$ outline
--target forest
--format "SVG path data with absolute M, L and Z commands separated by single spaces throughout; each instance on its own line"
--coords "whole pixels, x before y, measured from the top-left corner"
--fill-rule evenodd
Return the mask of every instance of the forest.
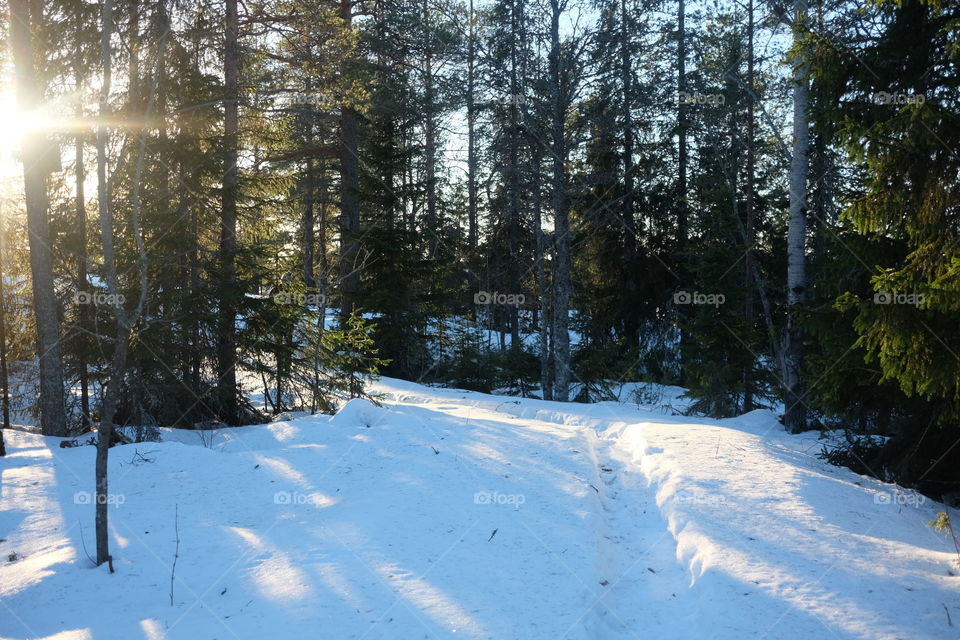
M 96 444 L 96 565 L 111 562 L 107 521 L 111 446 L 161 441 L 161 433 L 247 428 L 298 414 L 336 414 L 350 398 L 380 403 L 372 384 L 381 378 L 552 403 L 653 402 L 675 386 L 681 415 L 723 421 L 768 410 L 787 434 L 812 434 L 817 458 L 956 506 L 960 491 L 960 5 L 950 0 L 448 0 L 2 0 L 0 63 L 0 389 L 5 437 L 22 430 L 63 439 L 61 448 Z

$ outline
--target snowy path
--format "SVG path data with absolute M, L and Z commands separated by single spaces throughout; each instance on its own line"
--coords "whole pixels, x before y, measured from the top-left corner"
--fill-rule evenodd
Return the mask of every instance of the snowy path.
M 383 380 L 384 408 L 353 400 L 333 419 L 320 416 L 219 432 L 207 448 L 196 433 L 167 431 L 165 443 L 120 447 L 112 450 L 112 488 L 119 503 L 111 509 L 117 576 L 91 567 L 83 549 L 92 550 L 92 507 L 81 503 L 92 484 L 93 448 L 59 449 L 57 439 L 9 433 L 10 457 L 0 461 L 0 638 L 156 638 L 470 638 L 521 639 L 960 638 L 960 578 L 948 575 L 952 558 L 947 542 L 925 525 L 942 505 L 913 503 L 915 496 L 818 461 L 813 436 L 785 436 L 765 412 L 723 422 L 670 417 L 657 408 L 617 404 L 575 405 L 505 398 Z M 176 508 L 181 542 L 170 605 Z M 91 594 L 105 595 L 112 604 L 106 614 L 94 610 Z

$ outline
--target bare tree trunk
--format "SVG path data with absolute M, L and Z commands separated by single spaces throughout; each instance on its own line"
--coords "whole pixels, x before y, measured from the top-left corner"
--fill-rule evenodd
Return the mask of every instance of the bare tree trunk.
M 789 432 L 796 433 L 806 429 L 806 408 L 803 403 L 804 385 L 802 374 L 803 363 L 802 330 L 798 323 L 798 314 L 806 296 L 805 249 L 809 139 L 809 125 L 808 68 L 802 59 L 793 70 L 793 150 L 790 169 L 790 214 L 788 230 L 787 307 L 787 321 L 784 339 L 784 423 Z M 796 44 L 806 31 L 808 0 L 795 0 L 793 22 L 794 43 Z
M 634 274 L 637 261 L 639 240 L 637 222 L 635 218 L 634 169 L 634 126 L 632 117 L 633 89 L 633 69 L 631 60 L 630 31 L 628 27 L 629 13 L 626 0 L 620 0 L 620 54 L 622 95 L 621 108 L 623 147 L 622 154 L 624 193 L 621 217 L 627 233 L 625 258 L 629 275 L 626 280 L 624 295 L 634 297 L 638 294 L 637 280 Z M 631 349 L 639 344 L 639 324 L 636 312 L 630 311 L 625 319 L 623 330 Z
M 99 122 L 96 136 L 98 191 L 98 211 L 105 268 L 111 292 L 117 290 L 113 243 L 113 228 L 107 177 L 107 159 L 106 154 L 107 132 L 106 125 L 109 115 L 109 97 L 112 81 L 112 58 L 111 39 L 113 24 L 113 0 L 104 0 L 101 19 L 101 59 L 103 75 L 99 101 Z M 109 552 L 108 510 L 108 462 L 110 442 L 113 434 L 113 420 L 121 379 L 114 369 L 104 394 L 100 419 L 95 467 L 95 496 L 96 564 L 109 563 L 112 572 L 112 559 Z M 114 350 L 114 361 L 119 356 L 125 357 L 125 348 L 118 343 Z M 118 310 L 118 338 L 123 332 Z
M 513 3 L 511 11 L 511 34 L 512 40 L 510 70 L 510 131 L 508 179 L 509 187 L 509 199 L 507 217 L 507 238 L 508 250 L 506 276 L 510 293 L 519 293 L 520 284 L 519 278 L 517 241 L 520 233 L 520 142 L 521 138 L 520 111 L 521 103 L 526 98 L 522 94 L 520 82 L 521 53 L 525 48 L 523 2 L 518 0 Z M 517 307 L 511 306 L 506 312 L 508 316 L 511 334 L 511 345 L 519 344 L 519 315 Z M 501 337 L 501 351 L 504 346 L 504 341 Z M 491 306 L 491 317 L 495 308 Z
M 40 385 L 40 418 L 42 431 L 45 435 L 68 436 L 66 424 L 58 308 L 53 285 L 52 256 L 48 215 L 47 174 L 56 151 L 39 131 L 26 131 L 21 142 L 27 214 L 32 284 L 37 333 Z M 34 66 L 34 53 L 29 0 L 11 0 L 9 4 L 10 16 L 11 42 L 15 71 L 17 106 L 22 112 L 29 112 L 39 104 L 40 90 Z
M 219 253 L 220 261 L 220 277 L 219 324 L 217 334 L 217 376 L 218 402 L 222 420 L 232 424 L 238 420 L 237 384 L 236 369 L 237 360 L 236 347 L 236 249 L 238 177 L 238 134 L 239 130 L 238 109 L 239 98 L 238 81 L 238 0 L 226 0 L 226 17 L 224 63 L 225 90 L 224 105 L 224 169 Z
M 359 244 L 360 221 L 359 182 L 359 137 L 358 114 L 350 105 L 343 105 L 340 112 L 340 172 L 341 176 L 340 257 L 341 303 L 340 310 L 343 320 L 355 310 L 360 285 Z M 340 15 L 346 29 L 352 29 L 352 5 L 350 0 L 340 0 Z
M 77 133 L 75 140 L 75 173 L 77 232 L 78 237 L 77 248 L 77 291 L 85 291 L 89 288 L 87 273 L 87 245 L 85 192 L 84 185 L 85 181 L 84 148 L 83 133 Z M 92 426 L 90 418 L 88 371 L 85 354 L 81 354 L 79 377 L 81 396 L 81 421 L 82 431 L 88 431 Z M 81 338 L 85 343 L 90 332 L 89 311 L 90 304 L 78 305 L 78 321 L 81 331 Z M 82 103 L 78 103 L 78 118 L 82 120 L 83 114 Z M 81 74 L 77 71 L 77 88 L 79 93 L 81 85 Z
M 754 230 L 754 180 L 755 176 L 754 133 L 754 54 L 753 50 L 754 28 L 753 0 L 748 0 L 747 55 L 747 111 L 746 118 L 747 144 L 745 202 L 745 238 L 746 250 L 744 258 L 744 289 L 745 293 L 744 314 L 748 337 L 753 335 L 754 321 L 754 301 L 752 281 Z M 744 368 L 742 376 L 744 391 L 742 412 L 747 413 L 753 409 L 754 380 L 752 366 Z
M 156 81 L 156 109 L 158 126 L 157 145 L 157 153 L 160 158 L 157 169 L 159 173 L 159 189 L 157 195 L 159 219 L 164 220 L 175 220 L 179 228 L 187 216 L 171 218 L 172 200 L 171 179 L 172 167 L 176 162 L 169 143 L 168 124 L 168 61 L 163 48 L 156 50 L 158 35 L 161 39 L 170 30 L 170 18 L 165 1 L 157 4 L 152 20 L 152 26 L 149 37 L 153 46 L 159 75 Z M 185 256 L 181 253 L 166 259 L 167 267 L 158 270 L 159 289 L 165 292 L 175 291 L 182 282 L 182 267 Z M 169 302 L 162 306 L 162 320 L 170 325 L 181 324 L 176 316 L 179 310 L 177 304 Z
M 359 132 L 356 112 L 350 107 L 342 107 L 341 112 L 341 196 L 340 239 L 341 250 L 340 263 L 341 293 L 341 316 L 348 317 L 355 308 L 360 285 L 359 244 L 360 217 L 359 198 L 359 164 L 358 160 Z
M 304 282 L 308 292 L 314 292 L 316 287 L 315 266 L 315 199 L 314 168 L 313 159 L 307 159 L 303 191 L 304 206 L 303 227 L 303 270 Z
M 561 0 L 550 0 L 551 12 L 551 23 L 550 30 L 551 46 L 548 63 L 551 85 L 553 174 L 552 195 L 555 234 L 554 305 L 555 374 L 554 381 L 554 400 L 568 402 L 571 376 L 569 335 L 568 328 L 571 291 L 570 272 L 570 258 L 571 244 L 569 222 L 567 159 L 567 146 L 565 136 L 566 110 L 566 94 L 559 25 L 562 9 Z
M 633 239 L 636 240 L 636 232 L 634 220 L 634 182 L 633 141 L 634 135 L 632 117 L 633 73 L 630 52 L 630 34 L 627 23 L 629 14 L 626 0 L 620 0 L 620 44 L 622 97 L 621 108 L 621 114 L 623 121 L 623 142 L 622 159 L 624 175 L 624 189 L 623 218 Z
M 689 230 L 688 225 L 688 184 L 687 179 L 688 165 L 687 132 L 688 128 L 687 109 L 687 101 L 686 54 L 687 56 L 685 21 L 686 5 L 685 0 L 679 0 L 678 7 L 678 109 L 677 113 L 678 133 L 678 153 L 677 210 L 676 262 L 675 269 L 682 279 L 686 279 L 688 262 L 687 251 Z M 685 384 L 686 376 L 686 368 L 683 358 L 688 340 L 687 333 L 683 328 L 688 312 L 684 306 L 676 310 L 679 316 L 680 332 L 679 336 L 680 384 Z
M 549 332 L 551 325 L 551 319 L 549 313 L 549 293 L 550 287 L 545 270 L 546 236 L 542 228 L 542 212 L 541 189 L 542 178 L 540 170 L 541 158 L 534 156 L 533 161 L 533 172 L 535 189 L 534 210 L 534 232 L 536 236 L 535 254 L 537 279 L 539 298 L 539 355 L 542 399 L 547 400 L 553 400 L 553 385 L 551 367 Z
M 426 232 L 429 239 L 428 256 L 435 257 L 441 232 L 439 220 L 436 170 L 437 138 L 436 107 L 435 103 L 436 99 L 435 82 L 433 65 L 432 36 L 429 32 L 430 26 L 430 4 L 428 0 L 422 2 L 422 20 L 427 31 L 423 63 L 424 83 L 424 156 L 426 183 Z
M 473 0 L 469 0 L 469 12 L 468 16 L 469 28 L 467 47 L 467 122 L 468 130 L 467 147 L 468 234 L 468 244 L 471 249 L 476 249 L 478 242 L 478 200 L 476 135 L 475 131 L 476 123 L 475 89 L 476 79 L 476 23 Z
M 681 255 L 688 240 L 687 208 L 687 132 L 686 75 L 686 44 L 685 21 L 685 0 L 679 0 L 678 9 L 678 132 L 678 196 L 677 239 Z
M 98 433 L 95 469 L 95 521 L 97 566 L 107 562 L 113 573 L 112 558 L 109 552 L 108 507 L 111 502 L 109 491 L 108 474 L 109 449 L 113 439 L 115 415 L 125 375 L 132 331 L 142 315 L 148 292 L 148 270 L 146 250 L 140 222 L 140 191 L 146 147 L 146 132 L 142 131 L 131 194 L 130 233 L 137 249 L 139 276 L 139 296 L 133 311 L 129 313 L 125 309 L 118 276 L 114 235 L 114 223 L 107 176 L 106 142 L 109 117 L 109 97 L 112 80 L 112 52 L 110 40 L 113 25 L 112 0 L 105 0 L 102 8 L 101 45 L 103 76 L 99 105 L 99 122 L 97 130 L 98 216 L 105 277 L 115 316 L 116 331 L 114 349 L 111 361 L 111 376 L 105 390 Z M 155 72 L 150 98 L 140 129 L 146 129 L 160 71 Z M 166 36 L 165 32 L 159 43 L 160 51 L 165 46 Z
M 181 189 L 178 193 L 177 219 L 189 221 L 189 236 L 185 264 L 190 298 L 197 296 L 202 290 L 199 221 L 197 207 L 190 206 L 191 201 Z M 184 373 L 184 377 L 194 389 L 204 389 L 203 366 L 206 349 L 203 345 L 202 320 L 199 314 L 189 314 L 186 320 L 188 340 L 185 340 L 181 350 Z M 196 142 L 186 142 L 188 153 L 178 162 L 176 183 L 187 186 L 188 192 L 198 190 L 197 177 L 191 170 L 190 158 L 200 156 L 200 151 Z M 188 47 L 186 58 L 198 66 L 201 48 L 199 30 L 194 29 L 194 36 L 184 42 L 183 46 Z M 177 129 L 184 129 L 193 125 L 191 114 L 182 112 L 177 115 Z
M 113 436 L 113 422 L 123 380 L 123 373 L 125 369 L 130 332 L 125 323 L 117 320 L 117 341 L 111 361 L 111 377 L 104 394 L 98 434 L 95 468 L 95 497 L 96 565 L 108 563 L 113 574 L 112 557 L 109 552 L 108 506 L 111 501 L 109 495 L 108 470 L 109 450 Z
M 441 233 L 438 208 L 436 168 L 437 139 L 436 130 L 436 121 L 432 103 L 434 99 L 433 82 L 429 72 L 426 80 L 427 88 L 425 109 L 427 113 L 425 120 L 424 157 L 426 180 L 426 230 L 429 239 L 428 256 L 434 257 L 437 251 L 439 239 Z

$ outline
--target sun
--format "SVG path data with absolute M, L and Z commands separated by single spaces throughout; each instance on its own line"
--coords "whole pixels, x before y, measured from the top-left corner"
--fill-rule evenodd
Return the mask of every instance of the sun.
M 7 177 L 19 174 L 22 170 L 19 161 L 19 149 L 22 136 L 28 132 L 50 128 L 52 123 L 49 118 L 44 116 L 40 111 L 30 112 L 21 111 L 16 104 L 16 96 L 11 83 L 7 82 L 0 84 L 0 175 Z

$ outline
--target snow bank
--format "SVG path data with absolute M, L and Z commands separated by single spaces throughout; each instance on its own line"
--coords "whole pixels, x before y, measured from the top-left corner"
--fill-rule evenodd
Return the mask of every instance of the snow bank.
M 925 524 L 941 506 L 819 461 L 813 435 L 786 436 L 768 411 L 720 422 L 673 416 L 661 406 L 609 403 L 581 405 L 510 399 L 385 379 L 374 390 L 386 397 L 382 408 L 362 399 L 350 401 L 334 416 L 300 416 L 260 426 L 202 432 L 166 430 L 164 442 L 115 447 L 111 454 L 111 542 L 117 574 L 93 566 L 92 447 L 59 449 L 59 439 L 18 432 L 7 433 L 8 458 L 0 460 L 0 638 L 186 639 L 205 638 L 506 638 L 538 639 L 689 638 L 953 638 L 960 619 L 958 578 L 949 575 L 953 549 Z M 92 605 L 92 593 L 111 603 L 106 614 Z M 172 566 L 178 535 L 181 541 L 170 603 Z

